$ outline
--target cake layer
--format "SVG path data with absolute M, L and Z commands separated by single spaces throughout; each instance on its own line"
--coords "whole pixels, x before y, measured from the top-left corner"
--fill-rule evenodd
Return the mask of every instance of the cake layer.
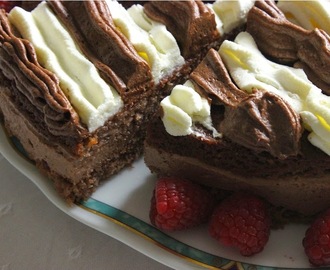
M 144 156 L 146 164 L 152 172 L 160 176 L 170 176 L 188 179 L 207 186 L 229 191 L 247 191 L 262 196 L 275 206 L 282 207 L 307 215 L 311 215 L 326 209 L 330 204 L 330 199 L 327 195 L 330 190 L 329 179 L 329 166 L 330 158 L 322 152 L 316 149 L 304 138 L 302 145 L 302 155 L 283 160 L 276 159 L 267 153 L 256 153 L 225 138 L 213 138 L 210 133 L 204 132 L 204 136 L 200 137 L 195 135 L 171 137 L 165 130 L 160 117 L 152 122 L 148 130 L 145 143 Z
M 211 166 L 206 163 L 198 159 L 178 154 L 172 154 L 164 150 L 148 145 L 145 154 L 145 159 L 151 171 L 156 174 L 163 176 L 177 177 L 181 179 L 187 179 L 200 184 L 221 190 L 232 192 L 246 192 L 260 196 L 276 207 L 287 209 L 294 211 L 305 216 L 312 216 L 327 209 L 330 204 L 329 198 L 326 194 L 330 191 L 328 183 L 328 175 L 324 175 L 319 177 L 314 176 L 291 177 L 283 178 L 279 181 L 276 179 L 270 179 L 251 177 L 236 175 L 220 167 Z
M 102 180 L 106 179 L 123 168 L 129 165 L 141 155 L 146 123 L 150 117 L 145 112 L 145 108 L 149 106 L 150 96 L 146 95 L 141 95 L 136 101 L 134 106 L 128 104 L 94 135 L 86 138 L 83 145 L 74 145 L 83 149 L 79 150 L 79 155 L 73 154 L 68 147 L 62 143 L 57 143 L 58 137 L 46 136 L 45 132 L 41 133 L 34 121 L 34 117 L 28 114 L 15 100 L 12 93 L 11 83 L 4 78 L 0 90 L 0 102 L 1 114 L 4 124 L 9 136 L 13 136 L 17 138 L 23 146 L 30 159 L 34 161 L 39 170 L 45 175 L 54 181 L 56 189 L 69 203 L 83 199 L 87 199 L 92 193 Z

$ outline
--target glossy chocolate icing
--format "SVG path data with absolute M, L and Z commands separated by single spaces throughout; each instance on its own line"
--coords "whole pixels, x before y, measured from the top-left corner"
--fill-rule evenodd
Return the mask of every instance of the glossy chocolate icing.
M 295 65 L 302 67 L 311 81 L 322 89 L 326 94 L 330 95 L 330 79 L 329 75 L 330 65 L 330 37 L 323 29 L 306 30 L 290 22 L 276 5 L 273 1 L 256 1 L 255 5 L 250 11 L 247 18 L 247 30 L 254 38 L 261 52 L 275 61 Z

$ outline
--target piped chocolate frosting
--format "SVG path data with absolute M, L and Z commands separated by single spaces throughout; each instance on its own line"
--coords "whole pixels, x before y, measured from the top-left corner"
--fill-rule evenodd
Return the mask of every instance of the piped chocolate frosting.
M 55 136 L 61 139 L 67 145 L 75 145 L 87 136 L 87 131 L 84 126 L 80 123 L 79 117 L 60 88 L 58 78 L 51 72 L 40 66 L 37 60 L 36 54 L 34 49 L 30 42 L 19 37 L 12 28 L 6 16 L 4 10 L 0 10 L 0 19 L 1 23 L 0 32 L 0 67 L 5 76 L 13 81 L 18 91 L 11 92 L 12 99 L 26 110 L 39 129 L 48 130 L 50 136 Z
M 200 54 L 201 46 L 207 48 L 219 37 L 219 33 L 217 33 L 215 19 L 214 15 L 208 7 L 204 5 L 202 1 L 194 1 L 190 0 L 188 1 L 153 1 L 147 2 L 144 6 L 145 13 L 152 19 L 160 22 L 166 25 L 168 29 L 176 39 L 180 47 L 182 56 L 186 59 L 192 58 L 195 55 Z
M 256 1 L 255 5 L 250 11 L 247 18 L 247 30 L 254 38 L 261 52 L 275 61 L 297 66 L 302 67 L 311 81 L 323 90 L 326 94 L 330 95 L 330 79 L 329 75 L 330 65 L 330 37 L 323 29 L 306 30 L 290 22 L 276 5 L 273 1 Z
M 259 152 L 266 151 L 283 160 L 289 156 L 296 156 L 300 150 L 300 141 L 303 130 L 299 115 L 293 110 L 291 106 L 280 97 L 262 89 L 255 89 L 253 93 L 249 95 L 245 91 L 241 90 L 233 83 L 227 70 L 220 56 L 215 50 L 211 49 L 205 58 L 195 70 L 191 73 L 191 79 L 199 86 L 199 91 L 204 91 L 216 100 L 215 104 L 221 104 L 225 106 L 225 110 L 224 117 L 217 129 L 224 136 L 237 143 L 254 151 Z
M 152 78 L 150 68 L 145 60 L 139 56 L 132 45 L 121 32 L 117 29 L 112 20 L 111 14 L 105 2 L 101 1 L 56 1 L 48 1 L 54 11 L 75 38 L 83 52 L 94 64 L 110 82 L 122 95 L 125 99 L 125 94 L 133 94 L 138 90 L 144 89 L 152 86 Z

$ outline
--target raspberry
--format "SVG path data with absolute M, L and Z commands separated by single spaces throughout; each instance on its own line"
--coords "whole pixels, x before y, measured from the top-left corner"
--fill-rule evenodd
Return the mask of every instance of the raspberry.
M 249 256 L 261 252 L 268 241 L 270 233 L 271 219 L 267 204 L 261 199 L 252 195 L 238 193 L 229 197 L 218 205 L 212 215 L 209 226 L 209 234 L 218 241 L 224 245 L 237 247 L 243 256 Z
M 9 12 L 13 7 L 21 4 L 21 1 L 10 1 L 0 0 L 0 9 L 5 9 L 6 12 Z
M 303 244 L 305 252 L 309 259 L 310 263 L 316 266 L 321 266 L 330 265 L 330 209 L 321 215 L 317 217 L 311 225 L 306 231 L 305 236 L 303 240 Z
M 209 192 L 201 186 L 190 181 L 182 179 L 170 178 L 161 178 L 157 180 L 152 199 L 151 200 L 151 206 L 149 215 L 151 223 L 158 228 L 165 231 L 173 231 L 186 229 L 207 222 L 213 210 L 215 204 L 213 198 Z

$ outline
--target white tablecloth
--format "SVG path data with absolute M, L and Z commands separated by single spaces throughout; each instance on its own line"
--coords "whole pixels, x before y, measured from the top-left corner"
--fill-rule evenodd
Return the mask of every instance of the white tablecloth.
M 137 251 L 108 236 L 101 233 L 77 221 L 64 213 L 52 204 L 37 188 L 33 183 L 14 168 L 0 155 L 0 177 L 1 181 L 0 198 L 0 270 L 20 270 L 31 269 L 35 270 L 80 269 L 125 269 L 146 270 L 151 269 L 164 270 L 169 268 L 143 255 Z

